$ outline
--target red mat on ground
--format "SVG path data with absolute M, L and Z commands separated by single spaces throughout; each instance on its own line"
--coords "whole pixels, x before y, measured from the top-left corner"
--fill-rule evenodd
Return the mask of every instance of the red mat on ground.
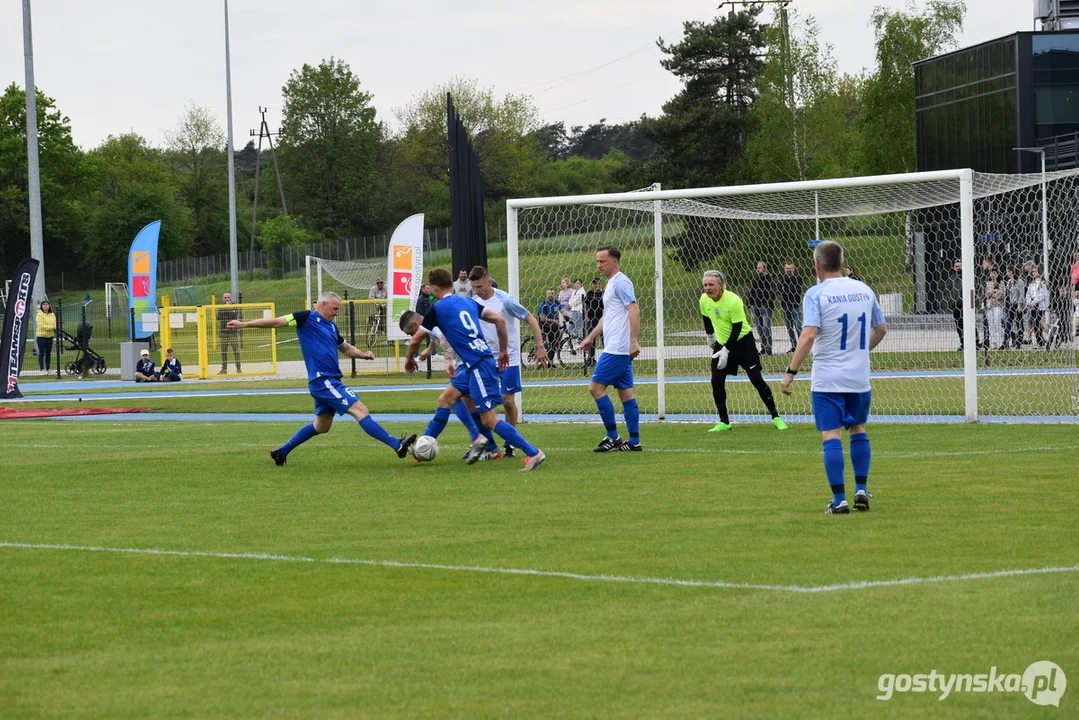
M 0 419 L 16 419 L 39 418 L 63 416 L 75 416 L 104 414 L 135 413 L 147 411 L 149 408 L 76 408 L 54 409 L 15 409 L 0 406 Z

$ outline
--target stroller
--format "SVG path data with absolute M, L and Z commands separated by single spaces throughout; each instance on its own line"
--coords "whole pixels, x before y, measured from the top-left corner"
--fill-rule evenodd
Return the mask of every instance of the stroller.
M 65 366 L 65 371 L 70 375 L 77 375 L 82 374 L 84 362 L 89 372 L 98 375 L 105 373 L 107 366 L 104 357 L 94 351 L 90 347 L 93 326 L 83 323 L 78 325 L 76 335 L 72 335 L 57 327 L 57 332 L 64 344 L 63 351 L 76 351 L 76 358 Z

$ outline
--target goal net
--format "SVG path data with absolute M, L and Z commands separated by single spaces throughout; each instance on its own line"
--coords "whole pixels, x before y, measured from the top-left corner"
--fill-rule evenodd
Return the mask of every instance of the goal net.
M 872 355 L 874 417 L 881 420 L 940 421 L 1027 417 L 1079 420 L 1079 378 L 1072 320 L 1074 291 L 1069 274 L 1079 239 L 1079 175 L 1075 171 L 1030 175 L 994 175 L 954 171 L 751 186 L 511 200 L 507 203 L 509 290 L 532 310 L 563 277 L 584 278 L 586 289 L 595 273 L 595 247 L 612 244 L 622 250 L 622 271 L 633 281 L 641 313 L 641 355 L 633 365 L 641 412 L 671 419 L 716 420 L 709 382 L 710 352 L 698 309 L 704 270 L 722 270 L 729 289 L 745 300 L 760 348 L 772 351 L 761 360 L 782 414 L 795 420 L 812 416 L 807 382 L 796 383 L 794 396 L 781 396 L 778 385 L 801 326 L 801 295 L 816 281 L 811 252 L 820 239 L 840 242 L 852 272 L 877 292 L 890 332 Z M 523 398 L 528 413 L 595 414 L 586 386 L 591 371 L 586 357 L 574 362 L 524 370 L 525 383 L 537 383 Z M 735 420 L 767 419 L 765 408 L 744 374 L 727 379 L 728 406 Z M 797 303 L 749 298 L 759 263 L 765 263 L 774 281 L 797 289 Z
M 105 298 L 107 329 L 108 337 L 112 337 L 115 330 L 120 337 L 126 337 L 130 334 L 129 291 L 127 284 L 122 282 L 118 283 L 107 283 L 105 285 Z
M 325 259 L 313 256 L 306 256 L 306 289 L 307 307 L 312 308 L 319 295 L 325 291 L 333 291 L 344 297 L 346 292 L 349 299 L 366 299 L 377 278 L 385 276 L 387 266 L 385 261 L 368 263 Z

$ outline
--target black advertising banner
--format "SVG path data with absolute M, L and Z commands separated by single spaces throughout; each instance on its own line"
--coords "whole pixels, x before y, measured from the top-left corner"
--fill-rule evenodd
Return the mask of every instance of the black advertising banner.
M 0 398 L 18 398 L 22 397 L 17 385 L 25 348 L 27 329 L 30 319 L 33 290 L 39 264 L 37 259 L 26 259 L 20 263 L 11 277 L 0 343 L 0 376 L 4 383 L 4 391 L 0 394 Z

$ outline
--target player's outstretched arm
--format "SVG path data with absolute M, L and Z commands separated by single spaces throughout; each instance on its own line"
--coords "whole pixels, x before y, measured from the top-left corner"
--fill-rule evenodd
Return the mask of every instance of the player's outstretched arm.
M 273 318 L 260 318 L 248 321 L 230 320 L 227 324 L 227 329 L 260 328 L 276 328 L 289 326 L 289 316 L 282 316 Z
M 351 358 L 367 360 L 371 360 L 375 359 L 374 353 L 370 351 L 362 351 L 346 342 L 338 348 L 341 353 Z

